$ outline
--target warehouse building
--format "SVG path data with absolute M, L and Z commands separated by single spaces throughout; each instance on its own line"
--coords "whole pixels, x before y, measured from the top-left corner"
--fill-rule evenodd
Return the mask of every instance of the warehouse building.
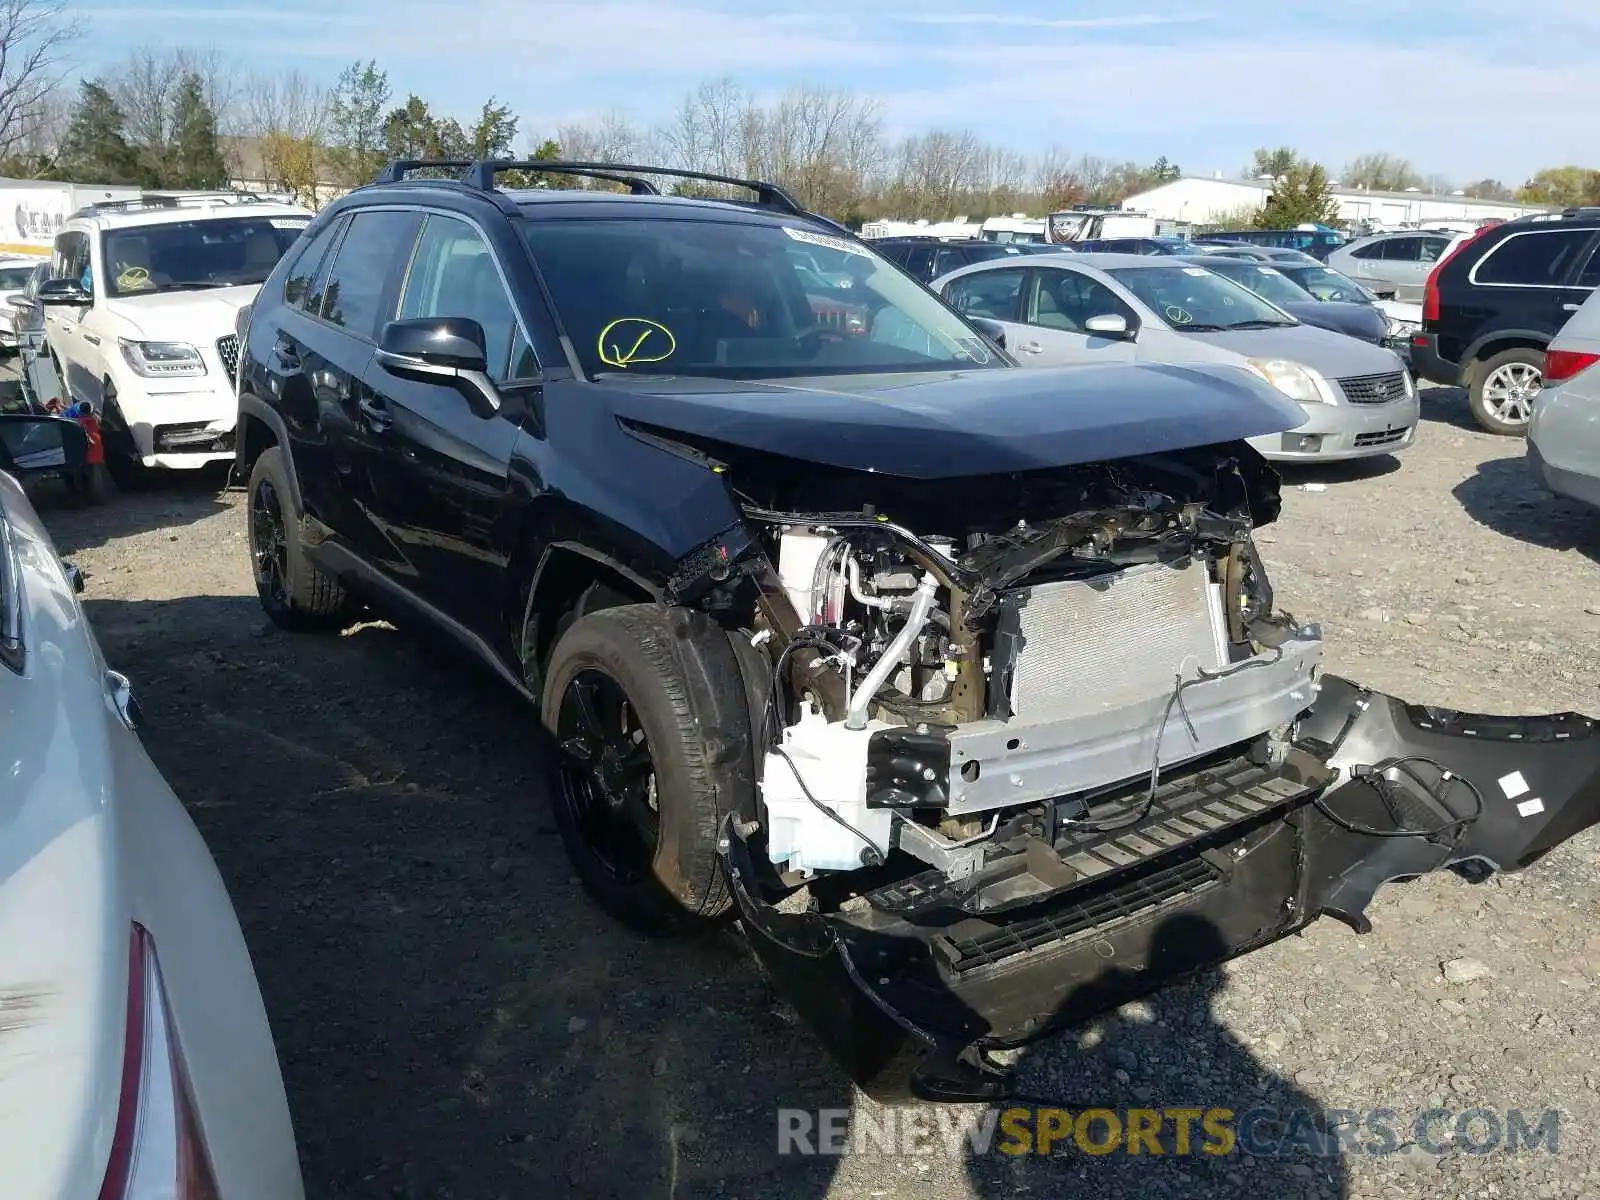
M 1364 224 L 1385 228 L 1449 221 L 1477 221 L 1513 218 L 1545 210 L 1540 207 L 1454 195 L 1433 195 L 1417 191 L 1386 192 L 1331 186 L 1330 191 L 1337 204 L 1340 223 L 1349 225 Z M 1122 207 L 1146 213 L 1158 219 L 1198 225 L 1236 219 L 1245 211 L 1259 208 L 1269 196 L 1273 186 L 1270 180 L 1225 180 L 1217 178 L 1183 177 L 1129 197 Z

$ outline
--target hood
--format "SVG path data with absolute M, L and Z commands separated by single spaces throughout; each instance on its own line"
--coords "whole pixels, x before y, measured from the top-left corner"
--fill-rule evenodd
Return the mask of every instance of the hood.
M 234 332 L 236 313 L 255 298 L 261 285 L 251 284 L 224 288 L 175 291 L 107 299 L 107 310 L 130 325 L 137 336 L 145 340 L 204 343 Z
M 1278 305 L 1306 324 L 1379 344 L 1387 333 L 1388 325 L 1384 315 L 1372 305 L 1351 303 L 1308 300 Z
M 1420 327 L 1423 317 L 1421 304 L 1392 300 L 1380 300 L 1373 305 L 1389 319 L 1414 324 Z
M 670 377 L 607 378 L 602 384 L 618 417 L 634 424 L 830 466 L 917 479 L 935 479 L 1026 471 L 1115 459 L 1233 441 L 1285 431 L 1305 422 L 1304 412 L 1250 372 L 1235 366 L 1108 364 L 1045 369 L 997 368 L 945 372 L 752 381 Z
M 1404 367 L 1393 351 L 1326 329 L 1303 324 L 1280 328 L 1203 332 L 1182 335 L 1250 357 L 1283 359 L 1306 366 L 1329 379 L 1400 371 Z

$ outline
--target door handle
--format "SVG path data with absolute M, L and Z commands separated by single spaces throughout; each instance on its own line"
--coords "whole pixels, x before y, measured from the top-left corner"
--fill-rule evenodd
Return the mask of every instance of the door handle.
M 1565 311 L 1570 312 L 1575 312 L 1579 310 L 1581 306 L 1579 303 L 1567 302 L 1562 306 Z
M 364 399 L 358 402 L 358 408 L 375 432 L 381 432 L 393 424 L 393 416 L 380 404 L 370 400 Z
M 101 341 L 100 337 L 91 333 L 83 332 L 82 336 L 83 336 L 85 340 L 94 345 L 99 345 Z
M 1017 348 L 1021 353 L 1035 354 L 1043 353 L 1043 346 L 1039 343 L 1035 341 L 1020 344 Z
M 273 347 L 273 353 L 281 365 L 291 370 L 300 368 L 300 361 L 297 346 L 290 340 L 280 334 Z

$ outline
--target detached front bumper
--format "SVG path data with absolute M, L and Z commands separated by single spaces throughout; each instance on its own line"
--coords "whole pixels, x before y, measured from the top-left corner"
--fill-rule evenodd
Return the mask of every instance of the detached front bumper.
M 1452 866 L 1470 876 L 1523 868 L 1600 819 L 1600 739 L 1591 720 L 1573 713 L 1534 717 L 1488 717 L 1413 706 L 1326 676 L 1319 697 L 1298 726 L 1290 763 L 1275 771 L 1239 761 L 1176 773 L 1147 819 L 1091 848 L 1120 869 L 1074 878 L 1041 842 L 1017 869 L 1056 880 L 1047 898 L 992 913 L 979 912 L 935 872 L 885 884 L 857 883 L 861 893 L 829 911 L 782 911 L 762 897 L 756 845 L 729 825 L 723 864 L 751 947 L 776 984 L 862 1087 L 883 1093 L 979 1099 L 995 1080 L 978 1065 L 983 1050 L 1023 1044 L 1055 1028 L 1073 1025 L 1331 915 L 1365 933 L 1369 901 L 1382 885 Z M 909 1058 L 923 1061 L 905 1080 L 898 1077 Z

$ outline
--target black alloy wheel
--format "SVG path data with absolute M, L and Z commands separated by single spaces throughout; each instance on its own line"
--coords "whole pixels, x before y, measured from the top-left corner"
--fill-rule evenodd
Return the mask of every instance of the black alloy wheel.
M 660 816 L 655 767 L 648 740 L 637 713 L 620 684 L 604 671 L 590 668 L 579 671 L 563 690 L 556 722 L 556 741 L 560 753 L 559 800 L 567 809 L 574 829 L 595 861 L 619 884 L 634 884 L 651 876 L 660 837 Z

